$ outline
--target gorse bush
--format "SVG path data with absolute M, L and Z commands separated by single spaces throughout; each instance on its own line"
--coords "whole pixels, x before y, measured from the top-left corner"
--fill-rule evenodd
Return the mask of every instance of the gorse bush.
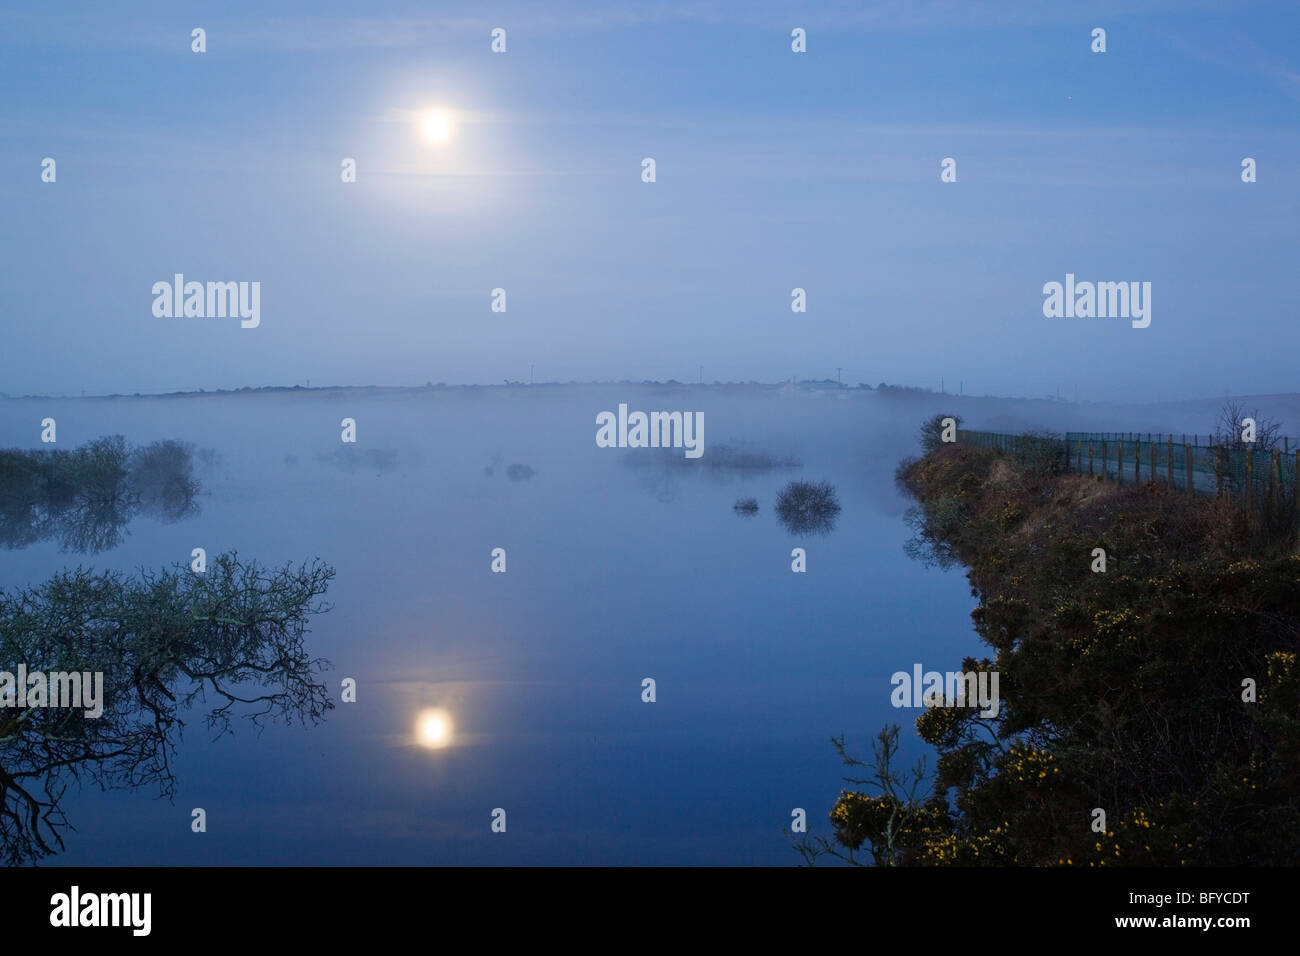
M 1016 440 L 1013 458 L 1023 472 L 1032 476 L 1043 477 L 1061 474 L 1068 470 L 1069 449 L 1065 440 L 1058 435 L 1048 432 L 1022 434 Z
M 844 793 L 832 814 L 834 837 L 814 849 L 849 855 L 866 848 L 875 860 L 914 865 L 1294 865 L 1300 862 L 1300 556 L 1292 554 L 1294 528 L 1265 535 L 1249 528 L 1236 504 L 1153 485 L 1118 486 L 1055 471 L 1050 445 L 1040 454 L 1014 455 L 947 445 L 910 464 L 898 478 L 915 498 L 913 553 L 934 560 L 965 563 L 978 605 L 972 614 L 976 632 L 992 656 L 962 666 L 999 672 L 1001 709 L 992 719 L 965 708 L 927 708 L 916 721 L 919 734 L 938 754 L 929 792 L 895 804 L 857 789 Z M 1097 807 L 1106 814 L 1099 833 L 1092 825 Z M 1097 548 L 1105 550 L 1106 570 L 1097 571 Z
M 933 416 L 924 422 L 920 430 L 920 442 L 924 452 L 929 453 L 940 447 L 943 443 L 942 439 L 945 421 L 951 418 L 954 422 L 956 428 L 960 428 L 964 420 L 960 416 L 941 413 Z

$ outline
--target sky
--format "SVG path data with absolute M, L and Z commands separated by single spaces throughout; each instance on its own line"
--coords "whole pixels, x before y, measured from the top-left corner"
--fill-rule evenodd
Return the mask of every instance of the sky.
M 978 394 L 1135 401 L 1294 391 L 1300 157 L 1300 6 L 1244 3 L 605 3 L 558 0 L 549 3 L 137 3 L 111 10 L 91 3 L 0 9 L 1 393 L 79 395 L 283 385 L 499 384 L 504 381 L 783 380 L 792 377 L 910 384 Z M 1122 318 L 1046 318 L 1043 285 L 1077 280 L 1151 282 L 1151 325 L 1138 329 Z M 259 282 L 261 320 L 155 316 L 153 285 L 179 273 L 188 281 Z M 420 134 L 430 110 L 450 118 L 450 138 L 435 144 Z M 1257 182 L 1242 182 L 1242 158 L 1255 159 Z M 945 157 L 956 159 L 956 183 L 939 178 Z M 206 30 L 206 53 L 191 51 L 193 28 Z M 805 289 L 807 311 L 792 312 L 792 289 Z M 492 52 L 492 29 L 505 29 L 506 52 Z M 806 52 L 791 51 L 793 29 L 806 30 Z M 342 182 L 343 159 L 356 160 L 356 182 Z M 1092 52 L 1095 27 L 1106 29 L 1106 52 Z M 55 182 L 42 181 L 43 159 L 55 159 Z M 656 160 L 655 182 L 642 181 L 645 157 Z M 505 312 L 491 310 L 496 288 L 505 289 Z

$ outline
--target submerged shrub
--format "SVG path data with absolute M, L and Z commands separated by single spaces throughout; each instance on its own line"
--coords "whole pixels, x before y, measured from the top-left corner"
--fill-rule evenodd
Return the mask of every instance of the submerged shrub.
M 826 482 L 792 481 L 779 493 L 775 509 L 780 520 L 789 530 L 799 533 L 825 533 L 833 528 L 835 519 L 841 509 L 834 487 Z

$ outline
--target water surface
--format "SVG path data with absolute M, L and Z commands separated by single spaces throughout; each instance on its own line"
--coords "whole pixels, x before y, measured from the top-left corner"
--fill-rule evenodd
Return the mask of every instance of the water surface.
M 842 732 L 863 756 L 880 725 L 897 720 L 919 754 L 910 711 L 891 708 L 889 675 L 914 663 L 947 670 L 978 649 L 967 618 L 973 603 L 961 573 L 923 568 L 902 554 L 908 532 L 891 475 L 900 456 L 914 451 L 915 417 L 863 392 L 844 397 L 663 386 L 253 393 L 156 398 L 12 400 L 0 404 L 0 445 L 37 449 L 42 417 L 56 417 L 60 449 L 113 433 L 136 445 L 175 437 L 200 447 L 198 511 L 178 521 L 138 516 L 117 546 L 97 554 L 67 554 L 52 540 L 0 553 L 0 583 L 33 584 L 70 565 L 129 570 L 187 561 L 195 546 L 274 564 L 320 558 L 337 568 L 329 613 L 315 619 L 308 647 L 333 663 L 325 678 L 336 693 L 344 676 L 358 680 L 359 702 L 338 705 L 318 727 L 246 728 L 213 742 L 197 718 L 188 724 L 177 762 L 178 796 L 173 805 L 148 793 L 71 792 L 63 803 L 76 829 L 54 864 L 795 864 L 789 831 L 792 808 L 805 808 L 813 831 L 823 833 L 844 772 L 828 740 Z M 597 448 L 594 416 L 621 403 L 640 410 L 704 411 L 706 454 Z M 841 507 L 831 532 L 799 536 L 782 526 L 772 509 L 780 489 L 795 478 L 834 484 Z M 425 708 L 442 708 L 455 723 L 451 746 L 430 750 L 414 740 L 415 719 Z M 710 467 L 710 450 L 724 445 L 745 455 L 798 459 L 799 467 Z M 743 496 L 759 500 L 759 514 L 742 518 L 732 507 Z M 189 832 L 193 807 L 207 810 L 208 833 Z M 344 417 L 357 420 L 357 445 L 339 442 Z M 490 572 L 492 549 L 506 549 L 507 573 Z M 490 832 L 492 810 L 507 810 L 507 833 Z M 807 573 L 790 571 L 794 547 L 806 549 Z M 656 703 L 640 699 L 645 677 L 656 680 Z

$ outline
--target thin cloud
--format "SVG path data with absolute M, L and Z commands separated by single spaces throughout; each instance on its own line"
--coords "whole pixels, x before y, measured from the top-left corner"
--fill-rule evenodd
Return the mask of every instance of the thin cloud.
M 486 17 L 479 3 L 462 3 L 440 16 L 370 17 L 192 18 L 154 18 L 126 21 L 119 15 L 0 12 L 0 44 L 147 49 L 189 53 L 189 30 L 200 25 L 207 31 L 209 51 L 322 53 L 362 49 L 385 50 L 440 47 L 470 32 L 482 32 L 485 50 L 490 30 L 498 26 L 521 33 L 616 29 L 662 24 L 694 24 L 788 31 L 791 27 L 870 33 L 902 33 L 1005 28 L 1125 18 L 1168 11 L 1222 10 L 1220 2 L 1187 3 L 1170 0 L 1132 0 L 1109 3 L 1043 3 L 1039 0 L 1000 0 L 996 2 L 953 2 L 949 0 L 879 0 L 875 2 L 723 2 L 719 0 L 688 2 L 595 2 L 591 0 L 553 0 L 545 5 L 521 2 L 496 4 Z

